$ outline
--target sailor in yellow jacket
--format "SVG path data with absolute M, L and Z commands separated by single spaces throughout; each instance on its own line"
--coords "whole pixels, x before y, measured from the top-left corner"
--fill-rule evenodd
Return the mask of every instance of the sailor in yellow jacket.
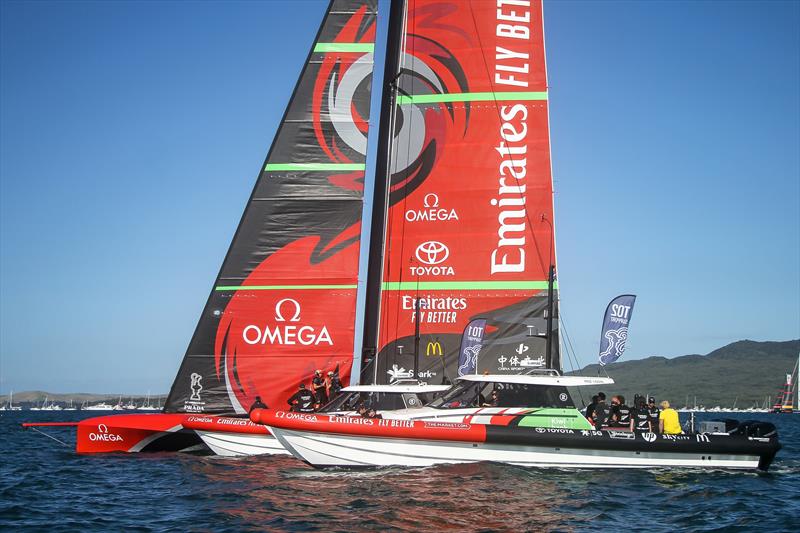
M 668 401 L 665 400 L 660 403 L 661 411 L 659 415 L 659 432 L 663 434 L 682 434 L 683 432 L 681 427 L 678 412 L 672 409 Z

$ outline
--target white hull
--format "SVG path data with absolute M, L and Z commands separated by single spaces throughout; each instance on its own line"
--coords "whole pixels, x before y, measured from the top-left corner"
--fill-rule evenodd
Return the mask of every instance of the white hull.
M 217 455 L 229 457 L 270 454 L 290 454 L 272 435 L 209 431 L 201 430 L 194 430 L 204 442 Z
M 259 435 L 241 432 L 216 432 L 200 430 L 195 430 L 202 440 L 215 454 L 223 456 L 238 456 L 272 454 L 290 454 L 272 435 Z M 519 413 L 527 410 L 522 408 L 478 408 L 456 409 L 444 411 L 427 408 L 417 408 L 384 413 L 385 418 L 428 420 L 436 420 L 452 422 L 462 422 L 469 416 L 473 423 L 489 423 L 492 414 L 503 412 L 510 414 Z M 473 416 L 479 412 L 482 416 Z M 350 412 L 338 414 L 355 414 Z
M 428 466 L 446 463 L 464 463 L 488 461 L 535 467 L 584 468 L 643 468 L 666 467 L 746 469 L 756 469 L 759 462 L 759 456 L 748 456 L 720 455 L 711 459 L 700 454 L 644 452 L 550 448 L 501 444 L 381 438 L 325 433 L 319 433 L 271 428 L 274 435 L 293 455 L 314 466 L 337 466 L 354 467 L 377 466 Z

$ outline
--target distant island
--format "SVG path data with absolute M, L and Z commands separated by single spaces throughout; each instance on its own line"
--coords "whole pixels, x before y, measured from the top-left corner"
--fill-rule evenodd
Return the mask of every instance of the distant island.
M 616 382 L 602 391 L 609 395 L 622 393 L 630 403 L 636 393 L 655 396 L 658 401 L 665 399 L 678 408 L 700 406 L 708 408 L 718 406 L 744 408 L 769 406 L 784 383 L 786 373 L 792 372 L 800 350 L 800 340 L 777 342 L 761 342 L 741 340 L 703 355 L 694 354 L 670 358 L 655 356 L 637 360 L 618 362 L 602 368 L 596 364 L 590 365 L 574 373 L 589 376 L 609 374 Z M 75 407 L 104 403 L 114 406 L 120 401 L 120 394 L 102 394 L 80 393 L 55 394 L 42 391 L 14 392 L 14 405 L 26 408 L 40 406 L 45 399 L 63 407 L 71 403 Z M 122 395 L 122 404 L 140 406 L 146 402 L 146 396 Z M 598 391 L 582 389 L 573 391 L 576 402 L 580 403 L 582 399 L 587 403 L 591 395 Z M 150 405 L 163 406 L 167 395 L 150 395 Z M 7 403 L 8 395 L 0 396 L 0 406 Z
M 775 400 L 777 394 L 784 384 L 786 374 L 792 372 L 800 351 L 800 340 L 780 342 L 761 342 L 742 340 L 723 347 L 704 355 L 693 354 L 671 358 L 654 356 L 643 359 L 619 362 L 606 366 L 605 370 L 597 364 L 590 365 L 577 372 L 582 375 L 610 375 L 616 383 L 603 391 L 607 394 L 623 394 L 630 403 L 636 393 L 655 397 L 658 401 L 667 400 L 677 408 L 700 406 L 710 408 L 718 406 L 744 408 L 763 406 Z M 584 389 L 580 392 L 585 396 L 589 392 Z

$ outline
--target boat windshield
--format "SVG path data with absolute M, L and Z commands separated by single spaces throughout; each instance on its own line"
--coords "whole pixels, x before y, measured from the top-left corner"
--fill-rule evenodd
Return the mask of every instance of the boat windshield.
M 351 392 L 343 392 L 333 400 L 320 409 L 320 412 L 339 412 L 356 411 L 361 404 L 378 411 L 393 410 L 422 407 L 428 399 L 427 394 L 391 392 L 361 392 L 353 391 Z
M 482 382 L 460 381 L 440 397 L 432 401 L 427 407 L 446 409 L 476 407 L 513 407 L 574 408 L 574 403 L 566 387 L 562 386 L 522 384 L 517 384 L 497 382 Z M 496 392 L 496 399 L 491 395 Z

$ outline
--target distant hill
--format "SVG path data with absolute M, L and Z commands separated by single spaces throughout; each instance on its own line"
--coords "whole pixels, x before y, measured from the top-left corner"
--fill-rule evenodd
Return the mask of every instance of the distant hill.
M 696 397 L 697 405 L 732 407 L 735 400 L 737 407 L 748 408 L 757 403 L 761 406 L 768 395 L 774 400 L 785 379 L 785 374 L 790 373 L 796 364 L 800 347 L 800 340 L 780 342 L 759 342 L 744 340 L 733 343 L 704 355 L 694 354 L 671 358 L 657 357 L 613 363 L 604 368 L 616 383 L 603 391 L 609 398 L 613 394 L 623 394 L 628 402 L 632 401 L 634 394 L 648 394 L 656 397 L 658 401 L 665 399 L 678 408 L 688 404 L 693 405 Z M 605 375 L 599 365 L 593 364 L 580 371 L 580 375 Z M 588 391 L 581 390 L 585 398 Z

